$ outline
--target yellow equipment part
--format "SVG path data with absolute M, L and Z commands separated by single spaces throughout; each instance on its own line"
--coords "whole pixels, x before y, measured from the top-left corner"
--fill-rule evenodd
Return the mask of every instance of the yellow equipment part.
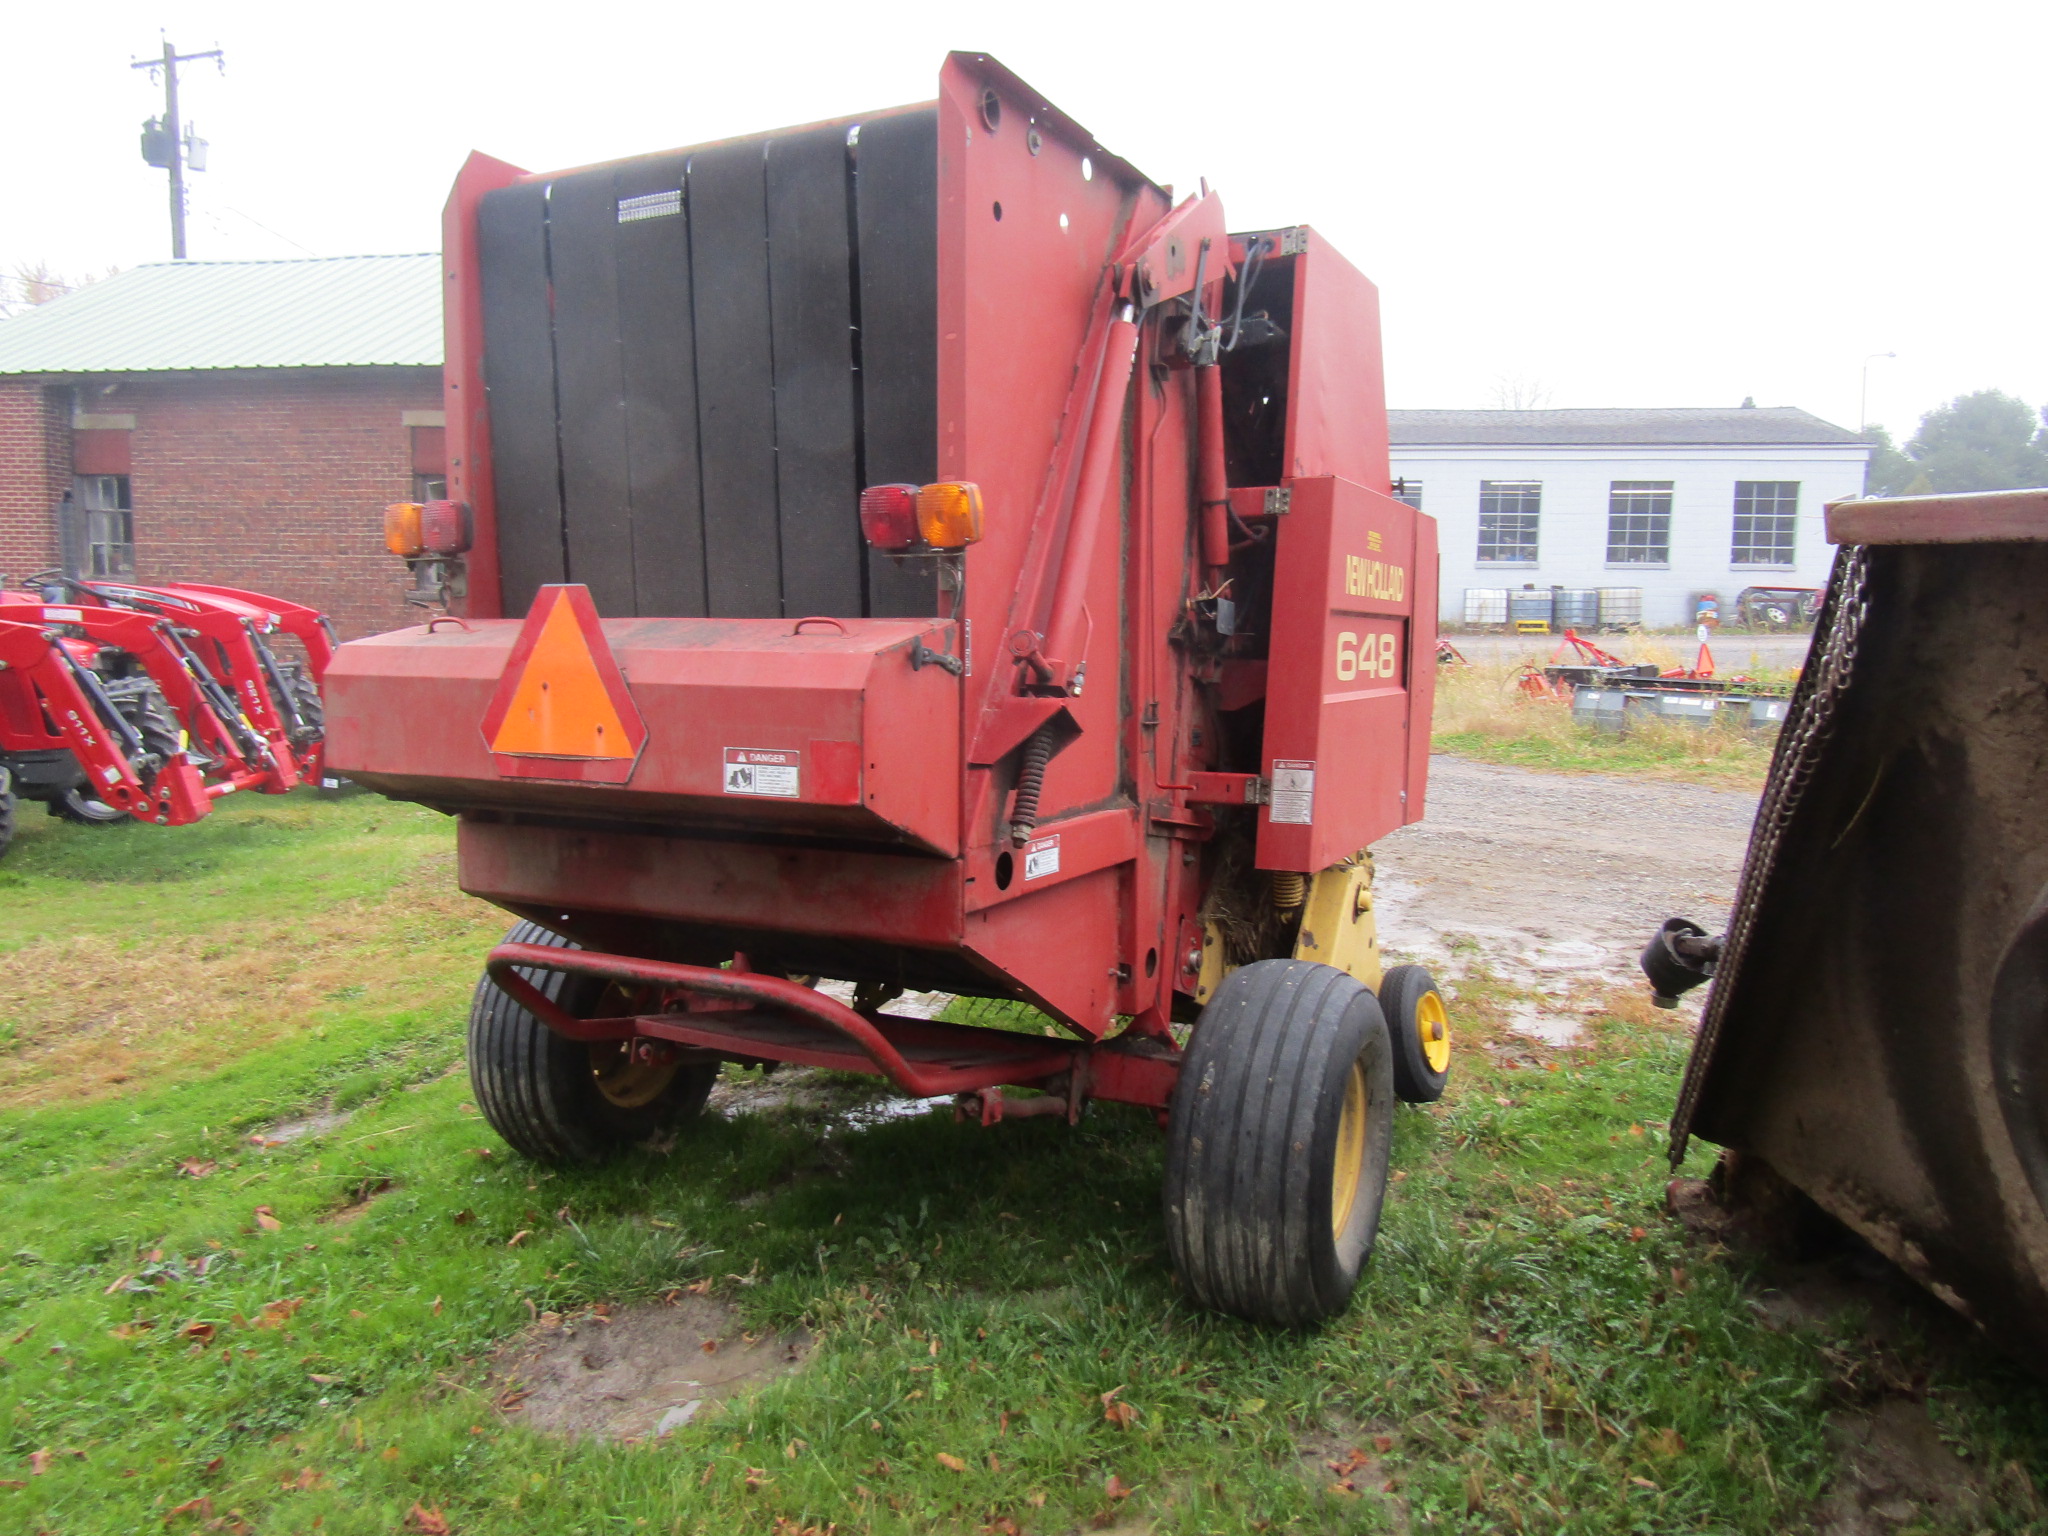
M 1378 944 L 1371 889 L 1373 865 L 1370 853 L 1364 851 L 1311 878 L 1292 957 L 1332 965 L 1346 972 L 1377 993 L 1383 973 Z M 1195 993 L 1196 1003 L 1205 1005 L 1234 966 L 1227 961 L 1223 935 L 1215 922 L 1205 924 L 1202 955 Z
M 1294 958 L 1331 965 L 1348 973 L 1377 994 L 1383 976 L 1372 898 L 1373 863 L 1369 853 L 1363 852 L 1313 877 L 1294 948 Z

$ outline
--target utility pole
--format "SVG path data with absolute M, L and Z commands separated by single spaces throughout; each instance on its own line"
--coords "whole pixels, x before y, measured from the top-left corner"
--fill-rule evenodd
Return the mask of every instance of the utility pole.
M 161 58 L 133 62 L 131 68 L 163 71 L 166 110 L 160 127 L 145 124 L 143 144 L 145 161 L 168 169 L 173 259 L 186 259 L 184 168 L 189 145 L 182 141 L 178 89 L 178 65 L 212 57 L 224 71 L 224 56 L 219 48 L 189 55 L 178 54 L 174 44 L 165 39 Z M 162 157 L 152 153 L 153 141 L 161 148 Z M 193 168 L 203 169 L 203 154 Z

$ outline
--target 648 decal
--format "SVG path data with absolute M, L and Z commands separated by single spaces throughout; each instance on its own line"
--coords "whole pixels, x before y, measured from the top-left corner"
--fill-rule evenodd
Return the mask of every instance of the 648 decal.
M 1335 657 L 1336 677 L 1341 681 L 1349 682 L 1361 677 L 1392 683 L 1400 678 L 1398 637 L 1392 631 L 1344 632 L 1338 633 Z

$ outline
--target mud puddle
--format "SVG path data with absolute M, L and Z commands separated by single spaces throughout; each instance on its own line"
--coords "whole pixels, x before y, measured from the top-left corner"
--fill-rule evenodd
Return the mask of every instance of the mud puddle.
M 719 1410 L 721 1405 L 801 1369 L 814 1344 L 807 1331 L 749 1335 L 730 1306 L 710 1298 L 684 1295 L 666 1303 L 554 1319 L 551 1315 L 499 1350 L 491 1362 L 487 1388 L 501 1415 L 547 1434 L 621 1440 L 661 1437 Z

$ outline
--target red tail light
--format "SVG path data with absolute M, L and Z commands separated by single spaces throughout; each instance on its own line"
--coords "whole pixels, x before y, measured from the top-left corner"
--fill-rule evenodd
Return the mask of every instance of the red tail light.
M 428 501 L 422 505 L 420 520 L 420 539 L 426 551 L 437 556 L 454 556 L 467 552 L 471 547 L 473 536 L 471 511 L 466 504 L 446 500 Z
M 861 493 L 859 506 L 862 535 L 873 548 L 898 553 L 921 545 L 917 514 L 918 486 L 909 484 L 884 484 L 867 488 Z

